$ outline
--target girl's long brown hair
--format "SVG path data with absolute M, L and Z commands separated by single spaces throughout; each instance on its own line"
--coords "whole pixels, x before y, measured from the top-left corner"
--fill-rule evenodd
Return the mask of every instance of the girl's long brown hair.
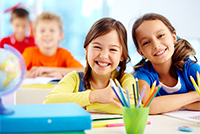
M 172 72 L 176 71 L 174 70 L 177 69 L 183 72 L 183 68 L 185 63 L 189 58 L 189 56 L 194 56 L 195 60 L 193 63 L 197 62 L 196 56 L 195 58 L 196 53 L 192 46 L 191 45 L 187 40 L 180 38 L 176 41 L 174 53 L 172 57 L 172 63 L 171 67 L 170 72 L 171 75 L 176 78 L 177 76 L 173 74 L 177 74 Z M 153 13 L 148 13 L 150 14 L 146 14 L 140 18 L 137 19 L 133 25 L 132 30 L 132 37 L 136 48 L 139 50 L 138 42 L 137 41 L 136 36 L 136 32 L 135 32 L 138 27 L 145 21 L 152 20 L 158 20 L 162 21 L 172 34 L 173 33 L 175 32 L 175 29 L 171 24 L 168 19 L 163 16 L 159 14 Z M 146 65 L 148 61 L 145 61 L 145 59 L 142 59 L 141 61 L 134 66 L 134 70 L 138 70 L 137 69 Z
M 91 42 L 93 40 L 108 33 L 113 30 L 117 30 L 115 31 L 117 32 L 120 44 L 122 47 L 122 53 L 123 61 L 120 61 L 119 65 L 118 65 L 120 68 L 118 73 L 114 76 L 117 80 L 121 82 L 121 79 L 124 74 L 125 68 L 126 70 L 126 65 L 130 60 L 130 58 L 128 54 L 127 41 L 127 32 L 125 28 L 121 22 L 114 20 L 116 19 L 108 18 L 102 18 L 93 24 L 88 33 L 85 39 L 84 46 L 85 49 Z M 86 89 L 90 89 L 91 87 L 90 82 L 89 82 L 91 78 L 91 68 L 88 63 L 87 56 L 87 52 L 86 54 L 86 65 L 83 78 L 84 78 L 85 82 L 84 82 Z

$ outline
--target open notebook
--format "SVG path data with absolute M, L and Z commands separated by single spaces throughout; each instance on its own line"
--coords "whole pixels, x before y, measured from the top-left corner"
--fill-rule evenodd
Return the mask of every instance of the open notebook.
M 200 124 L 200 111 L 195 111 L 183 110 L 181 110 L 179 111 L 165 113 L 162 114 L 165 115 L 181 119 L 194 122 Z
M 98 120 L 104 120 L 115 119 L 119 119 L 123 118 L 123 116 L 118 114 L 111 114 L 100 112 L 94 111 L 90 111 L 91 117 L 93 121 Z
M 22 85 L 38 84 L 46 84 L 51 83 L 56 84 L 61 80 L 56 78 L 50 77 L 37 77 L 35 78 L 25 78 L 22 83 Z

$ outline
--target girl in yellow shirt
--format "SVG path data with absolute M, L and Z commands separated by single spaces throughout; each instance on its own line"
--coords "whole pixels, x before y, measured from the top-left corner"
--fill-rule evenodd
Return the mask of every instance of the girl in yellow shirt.
M 74 71 L 66 75 L 46 97 L 43 103 L 69 103 L 74 102 L 83 107 L 88 111 L 92 111 L 92 110 L 104 112 L 109 113 L 122 114 L 122 106 L 113 90 L 110 85 L 110 78 L 114 79 L 116 78 L 120 83 L 123 89 L 129 88 L 130 97 L 133 95 L 132 84 L 134 80 L 133 76 L 128 73 L 124 73 L 127 63 L 131 60 L 128 54 L 127 39 L 127 33 L 125 28 L 122 23 L 111 18 L 102 18 L 93 24 L 85 39 L 84 45 L 86 57 L 86 66 L 82 78 L 81 77 L 81 73 Z M 129 102 L 134 103 L 132 96 Z

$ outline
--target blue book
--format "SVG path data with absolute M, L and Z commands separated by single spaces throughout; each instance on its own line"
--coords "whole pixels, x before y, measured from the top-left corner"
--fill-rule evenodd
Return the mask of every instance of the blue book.
M 79 131 L 75 132 L 74 131 L 72 132 L 43 132 L 39 133 L 41 132 L 37 133 L 0 133 L 3 134 L 87 134 L 83 131 Z
M 91 124 L 92 120 L 91 118 L 91 114 L 77 104 L 75 103 L 57 103 L 55 104 L 40 104 L 18 105 L 5 105 L 5 108 L 13 109 L 15 113 L 6 115 L 0 115 L 0 133 L 33 133 L 52 132 L 68 132 L 83 131 L 87 129 L 91 129 Z

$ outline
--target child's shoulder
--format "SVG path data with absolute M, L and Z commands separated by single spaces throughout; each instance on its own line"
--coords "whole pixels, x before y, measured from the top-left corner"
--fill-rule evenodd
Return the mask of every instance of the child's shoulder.
M 28 36 L 24 37 L 30 41 L 34 41 L 34 37 L 30 36 Z
M 77 81 L 78 83 L 79 79 L 79 75 L 78 72 L 74 70 L 74 71 L 71 72 L 65 75 L 62 79 L 62 81 L 68 81 L 66 82 L 73 81 Z
M 34 47 L 29 47 L 25 48 L 24 52 L 33 53 L 40 51 L 38 50 L 40 49 L 36 46 L 32 46 Z
M 68 57 L 69 56 L 70 58 L 70 54 L 72 56 L 71 52 L 68 50 L 64 48 L 60 47 L 58 47 L 57 50 L 57 54 L 60 55 L 64 56 L 66 59 L 66 55 Z
M 150 73 L 154 72 L 155 72 L 155 71 L 151 63 L 151 62 L 148 61 L 146 65 L 142 67 L 136 69 L 135 72 L 152 72 Z
M 70 51 L 65 48 L 61 47 L 58 47 L 57 50 L 58 52 L 63 53 L 70 53 Z
M 6 36 L 7 37 L 3 37 L 1 40 L 1 42 L 5 42 L 10 41 L 10 36 Z
M 190 59 L 186 61 L 184 66 L 184 70 L 186 70 L 183 72 L 191 72 L 196 74 L 196 71 L 200 71 L 200 65 L 196 62 L 195 62 Z

